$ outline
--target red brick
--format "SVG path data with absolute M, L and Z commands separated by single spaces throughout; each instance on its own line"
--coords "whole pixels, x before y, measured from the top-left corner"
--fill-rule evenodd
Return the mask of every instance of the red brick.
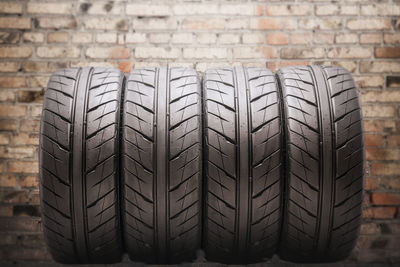
M 16 182 L 17 180 L 15 175 L 7 174 L 1 174 L 0 177 L 0 187 L 8 187 L 12 188 L 16 186 L 17 182 Z
M 267 34 L 267 43 L 273 45 L 284 45 L 288 43 L 288 39 L 286 34 L 282 33 L 270 33 L 272 34 Z
M 39 186 L 39 180 L 37 176 L 24 176 L 19 178 L 18 183 L 22 188 L 38 188 Z
M 366 158 L 368 160 L 400 160 L 400 149 L 392 149 L 374 148 L 369 148 L 371 149 L 367 149 Z
M 363 211 L 363 218 L 368 219 L 393 219 L 396 213 L 396 208 L 394 207 L 371 207 L 364 210 Z
M 382 146 L 383 144 L 383 139 L 382 135 L 370 134 L 365 134 L 365 141 L 366 147 L 375 147 Z
M 134 67 L 134 63 L 129 61 L 123 61 L 125 62 L 120 62 L 118 63 L 118 67 L 121 71 L 125 73 L 129 73 Z
M 383 131 L 383 128 L 382 121 L 378 120 L 364 120 L 364 131 L 367 132 L 379 132 Z
M 3 88 L 17 88 L 26 87 L 26 81 L 25 77 L 0 77 L 0 87 Z
M 250 28 L 254 29 L 267 30 L 289 29 L 295 29 L 297 24 L 295 20 L 293 19 L 272 18 L 261 18 L 257 19 L 252 19 L 250 22 Z
M 380 58 L 400 58 L 400 47 L 376 47 L 375 50 L 375 57 Z
M 391 135 L 387 137 L 388 145 L 390 147 L 395 147 L 400 146 L 400 134 L 395 134 L 397 135 Z
M 20 161 L 17 161 L 13 162 L 9 162 L 8 165 L 8 171 L 12 173 L 38 173 L 38 162 Z
M 400 164 L 396 163 L 372 163 L 371 166 L 371 174 L 374 175 L 400 175 Z
M 365 178 L 365 190 L 374 190 L 378 188 L 378 180 L 375 178 Z
M 372 200 L 373 204 L 378 205 L 400 205 L 400 194 L 396 193 L 372 193 Z
M 398 178 L 394 178 L 382 177 L 381 180 L 381 186 L 386 189 L 393 190 L 399 190 L 400 188 L 400 179 Z

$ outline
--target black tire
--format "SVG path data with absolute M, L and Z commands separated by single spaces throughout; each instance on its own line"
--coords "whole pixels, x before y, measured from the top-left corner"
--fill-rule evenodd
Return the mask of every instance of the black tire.
M 358 94 L 352 76 L 345 70 L 338 67 L 308 66 L 299 66 L 283 68 L 277 72 L 277 78 L 282 88 L 285 118 L 286 122 L 285 133 L 287 141 L 286 146 L 287 155 L 286 162 L 286 195 L 283 228 L 281 242 L 280 255 L 282 259 L 298 262 L 331 262 L 341 260 L 350 254 L 358 236 L 361 217 L 361 208 L 363 196 L 364 149 L 362 118 Z
M 119 213 L 119 187 L 118 183 L 119 175 L 119 113 L 120 94 L 124 79 L 123 74 L 118 70 L 99 68 L 71 68 L 55 72 L 50 78 L 44 98 L 43 109 L 41 121 L 39 154 L 40 160 L 40 191 L 43 225 L 46 243 L 51 254 L 56 261 L 62 263 L 110 263 L 119 262 L 121 258 L 122 248 Z
M 204 226 L 203 241 L 207 260 L 228 263 L 250 263 L 260 261 L 264 258 L 272 256 L 278 246 L 280 230 L 282 201 L 281 196 L 281 180 L 282 175 L 283 143 L 280 102 L 275 77 L 270 70 L 263 68 L 248 68 L 237 67 L 206 70 L 203 80 L 205 121 L 204 119 L 205 139 L 204 143 L 206 184 L 205 189 Z
M 201 233 L 201 112 L 200 84 L 198 75 L 194 70 L 186 68 L 163 68 L 134 69 L 129 76 L 125 92 L 122 121 L 122 170 L 123 218 L 125 245 L 131 260 L 152 263 L 175 263 L 191 261 L 196 258 L 196 250 L 200 247 Z

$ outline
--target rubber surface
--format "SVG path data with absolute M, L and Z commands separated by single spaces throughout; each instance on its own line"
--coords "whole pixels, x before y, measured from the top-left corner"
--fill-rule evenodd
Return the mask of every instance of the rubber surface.
M 331 262 L 341 260 L 348 256 L 355 245 L 359 230 L 361 217 L 361 207 L 363 199 L 364 149 L 362 119 L 359 98 L 353 79 L 347 71 L 338 67 L 309 66 L 286 67 L 277 72 L 277 77 L 282 89 L 286 125 L 285 129 L 287 158 L 286 189 L 284 218 L 280 254 L 281 258 L 297 262 Z
M 203 242 L 207 260 L 228 263 L 247 263 L 256 262 L 272 255 L 277 249 L 280 231 L 282 201 L 281 196 L 283 163 L 283 134 L 280 101 L 276 80 L 270 70 L 263 68 L 247 68 L 235 67 L 206 70 L 203 81 L 205 118 L 204 123 L 205 139 L 204 143 L 206 184 L 205 191 L 204 226 Z
M 119 207 L 119 141 L 120 93 L 125 79 L 122 73 L 117 70 L 100 68 L 71 68 L 55 72 L 50 78 L 44 98 L 43 109 L 41 121 L 39 154 L 40 160 L 40 191 L 43 225 L 46 243 L 51 254 L 56 261 L 63 263 L 112 263 L 120 261 L 122 250 Z
M 130 73 L 125 91 L 125 99 L 123 107 L 122 126 L 122 144 L 123 216 L 125 245 L 130 257 L 133 261 L 142 261 L 150 263 L 176 263 L 194 260 L 201 241 L 201 167 L 202 163 L 201 148 L 201 110 L 200 85 L 199 78 L 194 70 L 186 68 L 149 68 L 134 70 Z

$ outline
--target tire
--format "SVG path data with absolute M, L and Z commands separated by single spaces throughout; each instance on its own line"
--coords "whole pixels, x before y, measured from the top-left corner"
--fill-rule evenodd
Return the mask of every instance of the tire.
M 281 181 L 283 166 L 282 162 L 283 156 L 283 133 L 280 103 L 277 84 L 274 76 L 269 69 L 262 68 L 245 68 L 237 67 L 206 70 L 203 81 L 205 118 L 204 122 L 205 136 L 204 146 L 205 160 L 205 184 L 204 232 L 203 241 L 207 260 L 228 263 L 251 263 L 260 261 L 264 258 L 272 256 L 278 247 L 281 219 L 282 196 L 281 192 L 282 186 Z
M 117 70 L 98 68 L 71 68 L 58 71 L 51 76 L 45 93 L 41 120 L 39 158 L 40 156 L 40 191 L 43 227 L 46 241 L 49 250 L 55 261 L 62 263 L 112 263 L 119 262 L 121 258 L 122 248 L 119 211 L 119 168 L 119 113 L 120 94 L 124 79 L 123 74 Z
M 152 263 L 175 263 L 193 261 L 196 257 L 196 250 L 200 248 L 201 234 L 201 167 L 202 163 L 201 144 L 201 111 L 200 84 L 198 75 L 194 70 L 186 68 L 168 68 L 164 67 L 133 70 L 130 74 L 124 93 L 125 97 L 122 120 L 122 203 L 125 246 L 131 260 Z
M 282 89 L 285 119 L 286 152 L 287 150 L 286 165 L 287 163 L 285 206 L 281 246 L 279 254 L 283 259 L 298 262 L 331 262 L 344 259 L 349 255 L 357 239 L 360 225 L 363 196 L 364 150 L 362 118 L 358 93 L 351 75 L 344 69 L 337 67 L 309 66 L 299 66 L 283 68 L 277 72 L 277 77 Z

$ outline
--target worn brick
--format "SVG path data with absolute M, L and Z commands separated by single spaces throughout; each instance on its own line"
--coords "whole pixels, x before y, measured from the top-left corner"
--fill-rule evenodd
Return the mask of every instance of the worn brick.
M 220 34 L 218 39 L 220 44 L 238 44 L 240 41 L 240 35 L 238 34 L 233 34 L 227 33 L 225 34 Z
M 400 194 L 396 193 L 372 193 L 372 202 L 376 205 L 400 205 Z
M 400 102 L 400 95 L 398 91 L 390 91 L 386 90 L 384 91 L 370 91 L 362 94 L 361 96 L 362 102 Z
M 126 8 L 125 10 L 127 15 L 144 16 L 166 16 L 170 15 L 170 8 L 168 5 L 164 5 L 152 4 L 153 5 L 145 4 L 127 4 Z
M 347 21 L 347 28 L 348 28 L 352 30 L 379 30 L 390 29 L 391 27 L 391 20 L 389 19 L 380 19 L 376 18 L 366 19 L 361 18 L 359 19 L 351 19 Z
M 127 44 L 134 43 L 142 43 L 146 42 L 146 34 L 144 33 L 129 33 L 131 34 L 126 34 L 125 40 Z
M 173 13 L 177 15 L 204 15 L 215 14 L 219 14 L 219 9 L 218 5 L 214 4 L 210 2 L 211 3 L 203 4 L 187 4 L 181 3 L 177 4 L 172 7 Z
M 14 119 L 0 119 L 0 130 L 9 131 L 15 131 L 17 128 L 18 122 Z M 1 106 L 0 109 L 1 111 Z M 1 163 L 0 166 L 1 167 Z M 0 169 L 1 172 L 1 168 Z
M 130 61 L 123 61 L 118 63 L 118 67 L 121 71 L 125 73 L 129 73 L 134 67 L 134 63 Z
M 355 47 L 345 48 L 341 47 L 343 48 L 334 48 L 329 50 L 327 54 L 328 58 L 370 58 L 372 54 L 371 50 L 368 48 Z
M 225 4 L 220 8 L 219 12 L 220 14 L 227 15 L 236 16 L 234 15 L 245 16 L 252 16 L 257 14 L 257 11 L 256 6 L 255 6 L 251 4 Z
M 267 34 L 267 43 L 273 45 L 284 45 L 288 43 L 288 38 L 286 34 L 284 33 L 270 33 L 272 34 Z
M 381 76 L 376 75 L 360 76 L 353 75 L 353 79 L 355 80 L 357 86 L 363 88 L 379 87 L 383 87 L 384 83 L 384 78 Z
M 130 56 L 130 49 L 122 47 L 106 47 L 108 48 L 102 47 L 89 47 L 86 51 L 86 56 L 90 58 L 105 58 L 118 59 L 122 59 L 129 58 Z
M 42 17 L 44 18 L 38 18 L 38 25 L 40 28 L 51 29 L 73 29 L 77 28 L 77 22 L 75 18 L 67 17 L 50 17 L 52 18 L 46 17 Z
M 0 187 L 8 187 L 12 188 L 16 186 L 17 182 L 17 179 L 15 175 L 7 174 L 0 174 Z
M 0 158 L 17 159 L 19 159 L 32 158 L 35 151 L 36 150 L 32 147 L 16 147 L 9 146 L 5 147 L 0 147 Z
M 378 187 L 378 179 L 374 178 L 367 177 L 366 179 L 365 177 L 364 189 L 367 190 L 376 190 Z
M 138 47 L 136 48 L 135 49 L 135 57 L 138 58 L 142 58 L 149 59 L 147 58 L 166 59 L 174 59 L 179 57 L 181 53 L 179 48 L 171 48 L 151 47 Z
M 325 15 L 338 15 L 340 12 L 340 6 L 338 5 L 332 4 L 330 5 L 316 5 L 315 8 L 315 14 L 318 15 L 324 16 Z
M 377 3 L 373 4 L 367 5 L 362 5 L 361 8 L 361 15 L 372 16 L 378 16 L 376 15 L 383 16 L 398 16 L 400 13 L 400 6 L 395 4 Z
M 5 145 L 9 144 L 10 140 L 9 135 L 6 133 L 0 133 L 0 145 Z M 0 170 L 1 172 L 1 168 Z
M 13 173 L 38 173 L 38 162 L 36 161 L 13 161 L 8 163 L 8 172 Z
M 395 114 L 395 110 L 393 106 L 381 106 L 373 105 L 369 105 L 367 106 L 363 106 L 363 110 L 362 108 L 364 118 L 365 117 L 393 117 Z
M 225 24 L 225 28 L 228 30 L 233 30 L 248 29 L 249 27 L 249 21 L 246 17 L 246 19 L 237 19 L 231 18 L 227 20 Z
M 16 97 L 15 99 L 15 94 L 14 90 L 6 90 L 2 89 L 1 91 L 0 89 L 0 102 L 11 102 L 15 101 Z
M 32 3 L 32 2 L 27 4 L 27 12 L 29 13 L 44 14 L 70 14 L 72 10 L 72 3 Z
M 389 44 L 400 44 L 400 33 L 385 33 L 384 36 L 384 43 Z
M 110 1 L 108 2 L 101 2 L 95 3 L 97 2 L 87 3 L 82 3 L 80 7 L 80 11 L 83 13 L 86 13 L 90 15 L 119 15 L 123 14 L 125 9 L 124 6 L 114 2 Z
M 44 35 L 43 33 L 33 32 L 27 32 L 23 34 L 23 41 L 26 43 L 40 43 L 44 42 Z
M 290 35 L 290 43 L 295 45 L 304 44 L 311 44 L 312 41 L 311 34 L 307 33 L 295 33 Z
M 183 57 L 189 59 L 203 59 L 201 58 L 213 59 L 217 58 L 222 59 L 226 59 L 227 57 L 227 49 L 223 48 L 184 48 L 183 51 Z
M 23 3 L 14 1 L 9 1 L 5 2 L 0 2 L 0 13 L 11 14 L 21 14 L 22 12 Z
M 269 16 L 303 16 L 310 15 L 312 11 L 312 5 L 272 5 L 266 7 L 266 14 Z
M 261 33 L 246 33 L 242 35 L 242 40 L 244 44 L 260 44 L 264 43 L 265 38 L 265 34 Z
M 281 49 L 281 58 L 288 59 L 296 59 L 315 58 L 322 58 L 325 56 L 325 52 L 324 48 L 318 48 L 285 48 Z
M 101 43 L 116 43 L 117 41 L 117 34 L 115 33 L 100 33 L 96 34 L 96 42 Z
M 354 44 L 358 42 L 358 38 L 357 34 L 351 33 L 338 33 L 340 34 L 336 34 L 335 38 L 335 42 L 339 44 Z
M 44 76 L 37 75 L 29 77 L 29 87 L 34 88 L 45 88 L 47 85 L 48 81 L 50 77 L 48 76 Z M 21 99 L 27 101 L 31 100 L 32 98 L 32 103 L 41 103 L 42 101 L 43 92 L 33 91 L 29 91 L 31 92 L 27 94 L 21 93 Z
M 390 219 L 394 218 L 396 212 L 396 208 L 394 207 L 369 207 L 371 208 L 364 209 L 363 212 L 363 218 L 383 219 Z
M 242 47 L 234 48 L 233 51 L 234 58 L 238 59 L 253 58 L 276 58 L 277 56 L 277 51 L 276 49 L 271 47 L 266 47 L 258 46 L 256 47 Z
M 19 47 L 0 47 L 0 58 L 27 58 L 31 56 L 32 52 L 32 51 L 30 47 L 22 46 Z
M 374 175 L 400 175 L 400 164 L 394 163 L 372 163 L 371 166 L 371 173 Z
M 36 52 L 38 56 L 38 57 L 45 58 L 76 58 L 80 56 L 80 49 L 77 47 L 70 46 L 66 47 L 56 46 L 40 46 L 42 47 L 38 47 Z
M 400 62 L 398 61 L 373 61 L 371 62 L 365 61 L 361 62 L 360 63 L 360 72 L 382 73 L 383 72 L 400 72 Z
M 284 18 L 286 19 L 280 18 L 272 18 L 268 17 L 270 18 L 254 18 L 250 20 L 250 29 L 269 30 L 292 29 L 296 29 L 297 25 L 297 24 L 296 20 L 289 18 Z
M 382 35 L 381 34 L 373 33 L 367 33 L 365 34 L 361 34 L 360 37 L 360 43 L 363 44 L 377 44 L 381 43 L 382 37 Z
M 19 63 L 17 62 L 0 62 L 0 72 L 17 72 L 19 68 Z
M 378 225 L 375 223 L 363 223 L 361 224 L 360 233 L 362 235 L 373 235 L 378 234 L 380 233 L 380 229 Z
M 334 34 L 332 33 L 315 33 L 313 38 L 315 43 L 318 44 L 332 44 L 334 41 Z
M 49 33 L 47 37 L 47 42 L 50 43 L 67 43 L 69 40 L 69 34 L 66 32 L 51 32 L 53 33 Z
M 212 33 L 201 33 L 197 34 L 197 39 L 198 43 L 203 44 L 211 44 L 216 43 L 217 38 L 216 34 Z
M 99 17 L 96 17 L 92 18 L 88 18 L 84 20 L 83 19 L 83 24 L 86 29 L 107 30 L 117 30 L 124 31 L 128 29 L 128 21 L 127 19 L 119 18 Z
M 165 43 L 169 43 L 169 42 L 171 38 L 170 34 L 166 33 L 151 33 L 153 34 L 149 34 L 149 39 L 150 43 L 160 44 Z
M 0 17 L 0 29 L 22 29 L 20 30 L 26 29 L 30 29 L 31 27 L 31 20 L 30 18 L 18 17 Z
M 177 44 L 188 44 L 193 43 L 195 38 L 193 33 L 174 33 L 172 36 L 172 43 Z
M 381 180 L 381 185 L 384 189 L 393 190 L 400 190 L 400 179 L 398 177 L 394 178 L 382 177 Z
M 365 143 L 366 147 L 375 147 L 382 146 L 383 144 L 383 139 L 382 135 L 372 134 L 365 134 L 364 139 L 365 137 Z
M 13 215 L 13 206 L 9 205 L 0 205 L 0 216 L 3 217 L 9 217 Z M 4 240 L 0 241 L 0 246 L 3 245 L 9 245 L 11 243 L 8 239 L 7 235 L 5 238 L 7 240 Z M 4 235 L 2 235 L 2 240 L 4 237 Z
M 20 131 L 23 132 L 39 132 L 40 126 L 40 120 L 34 120 L 28 119 L 30 120 L 21 120 L 20 125 Z
M 382 160 L 380 161 L 389 160 L 399 160 L 400 158 L 400 149 L 393 149 L 373 148 L 368 148 L 366 152 L 366 159 L 369 160 Z
M 158 18 L 148 17 L 150 18 L 133 19 L 132 23 L 132 27 L 136 30 L 166 30 L 170 30 L 177 29 L 178 24 L 177 23 L 177 19 L 168 17 L 169 18 Z M 185 28 L 185 19 L 182 23 L 182 27 Z
M 215 30 L 222 29 L 226 26 L 226 22 L 225 19 L 219 18 L 185 18 L 182 22 L 182 29 L 189 30 Z
M 12 144 L 17 145 L 38 145 L 39 143 L 39 139 L 38 134 L 34 133 L 20 133 L 12 137 Z
M 72 33 L 71 39 L 72 43 L 90 43 L 92 40 L 92 35 L 90 33 L 78 32 L 76 33 Z
M 400 58 L 400 47 L 376 47 L 375 50 L 375 57 L 380 58 Z
M 1 117 L 21 117 L 26 115 L 26 108 L 25 106 L 17 105 L 0 105 L 0 111 Z
M 323 18 L 325 19 L 319 18 L 309 18 L 305 19 L 301 19 L 298 21 L 299 27 L 300 29 L 313 30 L 330 30 L 341 29 L 342 27 L 342 19 L 338 18 Z
M 24 77 L 13 77 L 3 76 L 5 77 L 0 77 L 0 88 L 15 88 L 26 87 L 26 78 Z
M 20 38 L 20 33 L 16 32 L 0 32 L 0 44 L 14 44 L 19 42 Z

